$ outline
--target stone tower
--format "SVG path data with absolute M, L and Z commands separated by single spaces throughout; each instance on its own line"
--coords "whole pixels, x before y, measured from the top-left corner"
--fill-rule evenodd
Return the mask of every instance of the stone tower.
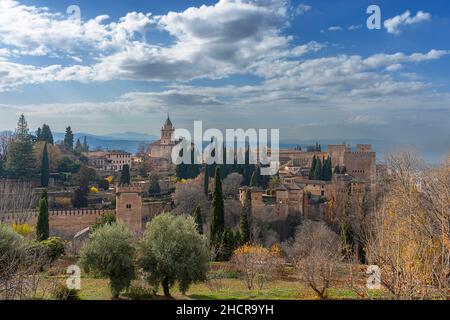
M 173 134 L 175 130 L 170 119 L 169 115 L 168 113 L 166 121 L 164 125 L 161 129 L 161 137 L 160 142 L 162 145 L 166 145 L 174 143 L 173 142 Z
M 142 187 L 137 184 L 131 184 L 122 186 L 116 185 L 116 216 L 118 221 L 121 221 L 126 224 L 136 237 L 139 237 L 142 233 Z

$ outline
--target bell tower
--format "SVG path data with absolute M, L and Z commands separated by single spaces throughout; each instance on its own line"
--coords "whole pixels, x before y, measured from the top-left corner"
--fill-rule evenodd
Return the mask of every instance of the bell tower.
M 175 130 L 170 119 L 169 115 L 168 113 L 166 121 L 164 125 L 161 129 L 161 138 L 160 140 L 161 144 L 166 145 L 172 144 L 170 143 L 173 142 L 173 134 Z

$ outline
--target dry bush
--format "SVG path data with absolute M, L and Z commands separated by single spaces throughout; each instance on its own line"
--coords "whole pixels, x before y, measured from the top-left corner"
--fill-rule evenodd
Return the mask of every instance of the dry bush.
M 265 283 L 273 278 L 277 273 L 282 264 L 281 251 L 279 246 L 273 246 L 270 250 L 259 245 L 244 245 L 244 246 L 237 248 L 234 252 L 232 260 L 237 270 L 241 272 L 248 289 L 251 290 L 256 287 L 260 290 L 264 288 Z
M 328 299 L 328 289 L 332 286 L 336 279 L 337 269 L 342 260 L 342 256 L 339 236 L 322 222 L 305 221 L 298 229 L 293 242 L 287 253 L 296 269 L 296 271 L 300 278 L 307 283 L 320 299 Z

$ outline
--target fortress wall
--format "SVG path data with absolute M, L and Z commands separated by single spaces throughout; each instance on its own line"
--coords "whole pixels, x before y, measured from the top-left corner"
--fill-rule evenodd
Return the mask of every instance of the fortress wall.
M 59 236 L 66 239 L 71 239 L 76 233 L 85 228 L 94 224 L 101 216 L 111 213 L 115 214 L 115 210 L 104 210 L 81 209 L 77 210 L 65 210 L 49 211 L 49 217 L 50 235 Z M 34 227 L 36 226 L 37 218 L 37 211 L 31 211 L 24 214 L 5 214 L 0 217 L 0 222 L 9 224 L 18 223 L 26 223 Z

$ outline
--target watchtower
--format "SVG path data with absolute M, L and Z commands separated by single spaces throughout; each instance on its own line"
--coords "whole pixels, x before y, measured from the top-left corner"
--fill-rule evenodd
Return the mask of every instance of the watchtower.
M 129 185 L 116 185 L 116 216 L 118 221 L 121 221 L 127 225 L 130 230 L 134 233 L 135 237 L 139 237 L 142 232 L 142 187 L 138 184 L 131 184 Z

